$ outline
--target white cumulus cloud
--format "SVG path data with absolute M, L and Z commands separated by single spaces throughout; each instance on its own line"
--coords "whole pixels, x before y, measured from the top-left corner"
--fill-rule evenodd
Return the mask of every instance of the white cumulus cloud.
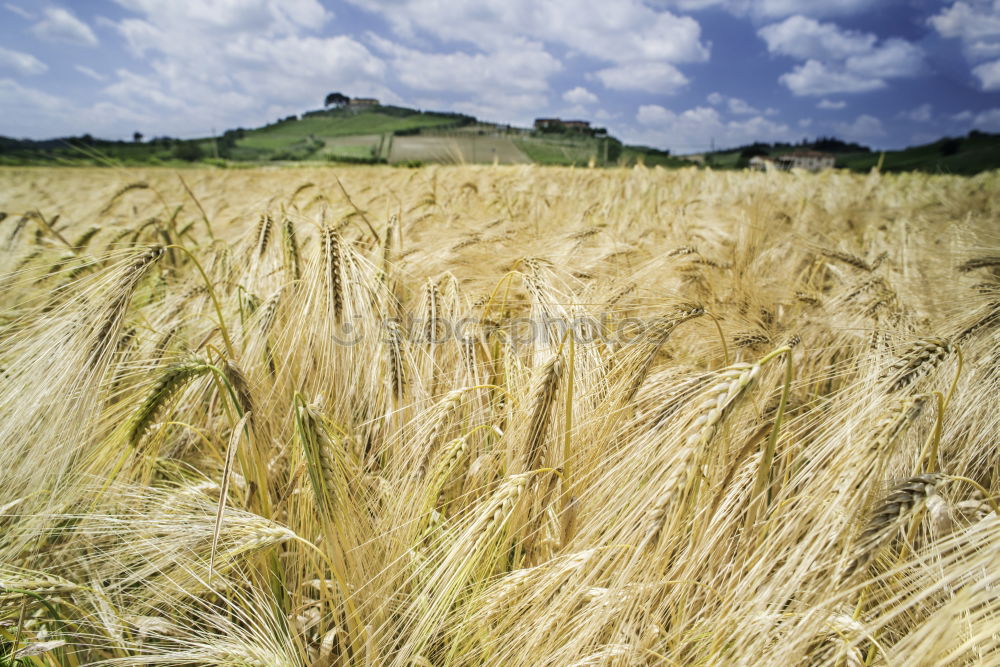
M 941 12 L 930 17 L 927 22 L 943 37 L 959 39 L 967 59 L 972 66 L 971 72 L 979 81 L 981 89 L 985 91 L 1000 90 L 1000 38 L 1000 1 L 978 0 L 964 1 L 960 0 L 944 8 Z
M 655 126 L 664 124 L 671 121 L 676 116 L 673 112 L 659 105 L 652 104 L 650 105 L 641 105 L 638 110 L 637 115 L 637 119 L 640 124 L 648 126 Z
M 708 150 L 713 143 L 718 147 L 741 145 L 755 141 L 783 141 L 793 139 L 794 132 L 787 124 L 771 121 L 760 115 L 745 119 L 725 121 L 717 109 L 706 106 L 697 107 L 677 113 L 657 104 L 639 106 L 636 116 L 638 127 L 624 129 L 625 139 L 631 142 L 665 146 L 678 153 L 692 153 Z
M 841 29 L 834 23 L 821 23 L 811 18 L 796 14 L 781 22 L 762 27 L 757 33 L 766 42 L 770 52 L 802 59 L 845 59 L 853 54 L 868 52 L 873 49 L 877 41 L 876 35 Z
M 31 28 L 32 32 L 41 39 L 84 46 L 97 46 L 100 42 L 90 27 L 67 10 L 59 7 L 49 7 L 44 10 L 44 17 Z
M 598 96 L 581 86 L 577 86 L 572 89 L 565 92 L 562 96 L 563 100 L 572 104 L 585 105 L 596 104 L 598 101 Z
M 880 47 L 871 49 L 867 52 L 858 53 L 847 58 L 845 63 L 847 71 L 860 75 L 867 73 L 874 77 L 882 79 L 916 76 L 923 68 L 924 56 L 922 49 L 905 40 L 893 38 L 884 41 Z
M 797 66 L 790 72 L 780 76 L 778 80 L 793 93 L 800 96 L 809 95 L 825 95 L 837 93 L 856 93 L 867 92 L 883 88 L 887 85 L 882 79 L 860 76 L 841 70 L 831 68 L 816 60 L 810 60 L 805 63 Z
M 776 18 L 799 14 L 821 17 L 855 15 L 869 10 L 877 6 L 881 0 L 758 0 L 752 3 L 748 0 L 742 0 L 742 4 L 751 5 L 751 10 L 759 16 Z
M 377 13 L 389 23 L 396 35 L 411 44 L 418 44 L 429 36 L 450 45 L 459 44 L 488 55 L 508 53 L 513 43 L 538 43 L 545 52 L 565 51 L 571 56 L 585 56 L 600 64 L 593 74 L 605 87 L 615 90 L 645 90 L 651 93 L 670 94 L 688 81 L 676 66 L 683 63 L 704 62 L 709 58 L 709 45 L 702 41 L 700 24 L 693 18 L 656 7 L 643 0 L 546 0 L 456 0 L 445 3 L 440 0 L 349 0 L 366 11 Z
M 18 5 L 11 3 L 4 3 L 4 7 L 9 11 L 17 15 L 26 20 L 32 20 L 36 17 L 34 15 Z
M 530 123 L 532 112 L 548 105 L 549 78 L 563 68 L 562 63 L 546 51 L 540 42 L 516 39 L 496 51 L 482 52 L 451 51 L 443 53 L 425 51 L 401 45 L 368 32 L 367 39 L 379 54 L 384 57 L 391 72 L 402 84 L 421 93 L 431 92 L 459 96 L 449 104 L 454 109 L 486 119 Z
M 759 110 L 740 98 L 730 98 L 728 101 L 728 106 L 730 113 L 740 115 L 749 115 L 762 113 Z
M 993 108 L 976 114 L 972 121 L 972 125 L 977 129 L 988 131 L 1000 131 L 1000 108 Z
M 924 103 L 914 108 L 899 114 L 901 118 L 915 122 L 924 123 L 931 121 L 933 115 L 932 106 L 928 103 Z
M 994 132 L 1000 132 L 1000 107 L 992 108 L 977 112 L 967 110 L 951 115 L 948 119 L 967 130 L 972 129 Z
M 850 123 L 844 122 L 833 124 L 839 134 L 846 139 L 854 141 L 862 141 L 869 140 L 885 136 L 886 132 L 880 120 L 873 116 L 866 114 L 862 114 Z
M 77 64 L 73 66 L 77 71 L 94 80 L 99 82 L 103 82 L 107 80 L 107 76 L 101 74 L 89 67 Z
M 844 108 L 848 105 L 842 100 L 835 101 L 827 99 L 823 99 L 817 104 L 817 108 L 827 110 L 839 110 Z
M 841 16 L 861 14 L 877 6 L 879 0 L 653 0 L 654 4 L 678 10 L 695 12 L 713 8 L 720 8 L 738 16 L 749 15 L 759 18 L 780 18 L 797 14 L 819 17 Z
M 321 105 L 324 94 L 337 90 L 352 96 L 372 96 L 389 103 L 400 100 L 386 84 L 387 63 L 360 41 L 347 35 L 320 36 L 316 33 L 333 17 L 317 0 L 257 0 L 214 2 L 199 0 L 115 0 L 127 11 L 124 17 L 108 24 L 121 35 L 132 54 L 149 68 L 147 72 L 128 65 L 117 70 L 102 94 L 119 108 L 155 124 L 159 132 L 187 135 L 238 125 L 253 125 Z
M 38 75 L 45 73 L 48 69 L 48 66 L 33 55 L 27 53 L 9 49 L 0 46 L 0 69 L 9 70 L 23 76 Z
M 490 91 L 507 92 L 543 92 L 549 89 L 547 78 L 562 69 L 561 63 L 546 51 L 540 43 L 517 40 L 507 45 L 503 50 L 491 53 L 455 51 L 444 53 L 426 52 L 403 46 L 369 33 L 368 37 L 378 51 L 389 59 L 394 73 L 405 85 L 420 90 L 477 93 Z
M 928 19 L 928 23 L 936 29 L 943 37 L 952 38 L 960 38 L 965 44 L 972 44 L 980 40 L 990 40 L 1000 37 L 1000 6 L 995 2 L 976 2 L 958 1 Z
M 66 100 L 54 95 L 25 86 L 11 79 L 0 79 L 0 100 L 3 100 L 3 107 L 8 109 L 17 104 L 30 105 L 35 108 L 52 111 L 61 109 L 67 104 Z M 5 116 L 9 119 L 14 116 Z
M 754 115 L 763 113 L 766 115 L 775 115 L 778 113 L 776 109 L 770 108 L 763 112 L 758 109 L 745 100 L 740 98 L 727 96 L 717 92 L 712 92 L 705 98 L 711 106 L 720 106 L 724 104 L 730 113 L 736 115 Z
M 487 51 L 501 48 L 513 38 L 520 37 L 560 45 L 596 59 L 613 62 L 660 60 L 676 63 L 704 61 L 708 56 L 708 47 L 701 42 L 700 26 L 694 19 L 659 10 L 640 0 L 549 0 L 543 3 L 532 0 L 456 0 L 445 3 L 438 0 L 351 0 L 361 8 L 382 15 L 399 35 L 409 39 L 423 32 L 448 42 L 463 42 Z
M 54 135 L 80 134 L 86 132 L 105 134 L 120 130 L 123 124 L 130 127 L 141 120 L 113 104 L 105 103 L 86 108 L 82 108 L 69 99 L 27 86 L 11 79 L 0 79 L 0 118 L 4 119 L 4 135 L 16 137 L 50 137 Z
M 987 91 L 996 91 L 1000 90 L 1000 59 L 994 61 L 981 64 L 973 68 L 972 72 L 980 81 L 982 90 Z
M 924 51 L 916 45 L 900 38 L 886 39 L 880 43 L 874 34 L 843 29 L 834 23 L 822 23 L 802 15 L 794 15 L 781 22 L 762 27 L 758 32 L 772 53 L 806 61 L 780 77 L 780 81 L 796 95 L 825 95 L 835 93 L 858 93 L 885 88 L 889 79 L 916 76 L 924 67 Z
M 667 63 L 646 62 L 605 68 L 597 71 L 595 75 L 605 87 L 616 90 L 635 90 L 649 93 L 670 94 L 675 92 L 688 83 L 688 79 L 675 67 Z

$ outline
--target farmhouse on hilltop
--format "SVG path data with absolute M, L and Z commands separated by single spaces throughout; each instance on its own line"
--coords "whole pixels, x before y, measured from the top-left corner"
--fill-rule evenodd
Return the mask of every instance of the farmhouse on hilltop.
M 813 151 L 802 150 L 775 157 L 775 165 L 780 169 L 786 170 L 796 168 L 812 171 L 818 171 L 833 168 L 835 163 L 835 158 L 832 154 L 818 151 Z
M 574 130 L 584 132 L 590 132 L 590 122 L 582 120 L 563 120 L 559 118 L 537 118 L 534 122 L 534 129 L 540 131 L 558 131 Z
M 818 171 L 833 168 L 835 164 L 835 158 L 833 154 L 816 151 L 799 150 L 773 158 L 764 156 L 754 156 L 749 161 L 749 169 L 761 171 L 775 169 L 780 170 L 801 169 L 812 171 Z
M 571 130 L 586 131 L 590 131 L 590 122 L 582 120 L 567 120 L 562 122 L 563 126 L 567 129 Z
M 379 100 L 372 98 L 352 98 L 348 103 L 349 107 L 358 109 L 375 107 L 380 106 Z
M 588 136 L 595 137 L 607 137 L 607 129 L 603 127 L 592 127 L 590 122 L 585 120 L 565 120 L 558 118 L 536 118 L 534 122 L 534 131 L 538 133 L 577 133 Z

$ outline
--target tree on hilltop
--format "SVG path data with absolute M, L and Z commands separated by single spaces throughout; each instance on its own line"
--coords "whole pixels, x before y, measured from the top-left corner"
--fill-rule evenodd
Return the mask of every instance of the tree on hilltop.
M 330 92 L 325 99 L 324 106 L 333 106 L 338 108 L 350 103 L 350 98 L 339 92 Z

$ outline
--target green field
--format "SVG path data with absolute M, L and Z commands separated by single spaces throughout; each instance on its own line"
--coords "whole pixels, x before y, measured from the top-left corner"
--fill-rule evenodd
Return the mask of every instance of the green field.
M 692 166 L 690 162 L 677 157 L 671 156 L 667 151 L 660 151 L 642 146 L 633 146 L 625 145 L 617 162 L 625 166 L 632 166 L 638 164 L 643 164 L 648 167 L 658 166 L 675 168 Z
M 599 166 L 631 166 L 642 164 L 648 166 L 679 167 L 690 166 L 690 162 L 671 156 L 666 152 L 643 146 L 622 145 L 615 138 L 593 137 L 574 135 L 546 135 L 515 138 L 514 143 L 534 162 L 547 165 L 578 166 L 588 165 L 592 158 Z
M 882 160 L 882 170 L 886 172 L 907 171 L 919 171 L 929 173 L 973 174 L 988 170 L 1000 168 L 1000 135 L 974 131 L 963 137 L 943 138 L 931 143 L 883 153 L 877 151 L 859 152 L 835 152 L 836 167 L 862 172 L 868 171 Z M 718 169 L 741 169 L 746 167 L 746 158 L 741 157 L 741 149 L 732 149 L 705 154 L 705 165 Z M 775 148 L 770 153 L 770 157 L 776 157 L 796 149 L 787 147 Z
M 403 117 L 389 115 L 377 112 L 366 112 L 354 114 L 339 114 L 331 112 L 331 115 L 313 116 L 279 123 L 255 130 L 247 131 L 245 137 L 239 140 L 236 145 L 277 150 L 285 147 L 288 143 L 303 140 L 311 136 L 324 137 L 337 137 L 388 133 L 417 128 L 430 128 L 454 124 L 454 118 L 437 114 L 417 113 Z
M 586 165 L 592 158 L 600 160 L 601 148 L 598 140 L 588 137 L 570 137 L 564 138 L 557 135 L 546 135 L 542 137 L 526 137 L 515 139 L 515 144 L 536 163 L 548 165 Z
M 964 138 L 942 139 L 932 143 L 903 150 L 886 152 L 882 167 L 883 171 L 920 171 L 934 173 L 973 174 L 986 170 L 1000 168 L 1000 135 L 974 132 Z M 879 153 L 865 153 L 847 154 L 838 156 L 837 165 L 857 171 L 867 171 L 878 163 Z
M 739 168 L 740 154 L 739 150 L 726 152 L 713 153 L 706 155 L 706 165 L 715 168 Z

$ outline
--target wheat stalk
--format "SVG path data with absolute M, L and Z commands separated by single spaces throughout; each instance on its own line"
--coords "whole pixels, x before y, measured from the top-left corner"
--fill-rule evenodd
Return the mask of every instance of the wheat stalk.
M 673 461 L 672 471 L 651 507 L 647 511 L 644 521 L 644 533 L 643 544 L 650 546 L 656 542 L 667 518 L 670 505 L 689 483 L 694 459 L 705 449 L 715 436 L 724 419 L 732 410 L 738 400 L 755 381 L 761 370 L 761 365 L 741 363 L 731 366 L 716 373 L 715 378 L 718 382 L 700 395 L 693 409 L 694 418 L 688 425 L 680 441 L 680 449 Z
M 325 227 L 322 232 L 323 244 L 323 273 L 325 280 L 328 308 L 332 311 L 334 322 L 340 322 L 343 313 L 344 303 L 341 274 L 342 256 L 341 238 L 331 227 Z
M 301 263 L 299 253 L 299 247 L 296 235 L 294 224 L 291 219 L 286 218 L 282 226 L 282 237 L 285 260 L 287 269 L 291 274 L 293 279 L 297 280 L 301 279 Z
M 952 350 L 951 344 L 946 340 L 939 338 L 928 338 L 915 341 L 906 346 L 895 361 L 881 374 L 879 381 L 884 384 L 889 392 L 895 392 L 905 388 L 930 372 L 940 364 Z
M 266 251 L 269 244 L 273 222 L 273 218 L 268 214 L 261 214 L 256 232 L 256 236 L 255 253 L 258 258 L 262 257 Z
M 820 252 L 824 256 L 838 260 L 861 270 L 868 272 L 873 271 L 873 266 L 869 264 L 864 260 L 850 253 L 842 251 L 830 249 L 824 249 Z M 878 262 L 881 264 L 881 257 Z
M 945 481 L 941 475 L 932 473 L 911 477 L 896 485 L 893 489 L 876 507 L 872 513 L 865 528 L 857 539 L 854 548 L 855 555 L 842 576 L 847 579 L 855 570 L 864 567 L 876 558 L 880 549 L 891 536 L 896 529 L 936 492 L 938 487 Z
M 622 403 L 628 403 L 633 399 L 646 379 L 657 355 L 678 325 L 691 319 L 697 318 L 704 314 L 704 309 L 700 306 L 694 304 L 679 307 L 675 315 L 658 324 L 653 336 L 654 341 L 648 352 L 639 362 L 637 366 L 626 371 L 626 375 L 632 378 L 622 398 Z
M 207 363 L 199 359 L 191 359 L 174 364 L 167 368 L 163 373 L 153 389 L 132 417 L 129 433 L 129 440 L 134 447 L 154 421 L 159 413 L 172 398 L 193 380 L 209 372 L 211 368 Z
M 968 272 L 982 268 L 988 268 L 1000 266 L 1000 256 L 986 256 L 969 259 L 959 266 L 959 270 L 963 272 Z
M 547 450 L 545 442 L 552 411 L 559 388 L 563 372 L 563 362 L 560 354 L 554 354 L 547 362 L 538 369 L 533 382 L 529 403 L 531 410 L 523 446 L 524 460 L 522 471 L 530 471 L 541 467 L 545 462 Z

